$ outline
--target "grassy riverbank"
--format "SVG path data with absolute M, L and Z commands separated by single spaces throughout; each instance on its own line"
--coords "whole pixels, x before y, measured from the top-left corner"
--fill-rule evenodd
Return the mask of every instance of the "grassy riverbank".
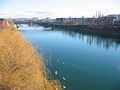
M 4 31 L 0 31 L 0 90 L 62 90 L 62 89 L 58 81 L 49 81 L 47 78 L 47 74 L 45 70 L 44 69 L 44 62 L 42 56 L 39 55 L 31 45 L 24 40 L 25 39 L 21 37 L 20 33 L 15 30 L 12 31 L 8 30 L 2 30 Z

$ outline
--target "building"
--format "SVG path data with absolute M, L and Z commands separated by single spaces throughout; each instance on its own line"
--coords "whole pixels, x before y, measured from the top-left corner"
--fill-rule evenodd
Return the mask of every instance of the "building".
M 119 25 L 120 25 L 120 14 L 116 15 L 115 14 L 114 24 Z
M 55 22 L 57 23 L 55 24 L 60 24 L 73 25 L 77 25 L 82 23 L 86 20 L 83 18 L 74 18 L 68 17 L 70 18 L 56 18 Z

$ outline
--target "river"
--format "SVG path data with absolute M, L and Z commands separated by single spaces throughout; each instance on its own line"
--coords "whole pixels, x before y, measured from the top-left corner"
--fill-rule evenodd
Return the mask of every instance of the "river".
M 40 27 L 20 27 L 20 31 L 25 39 L 29 41 L 37 50 L 38 52 L 44 56 L 49 75 L 49 79 L 56 79 L 60 81 L 65 90 L 120 90 L 120 40 L 111 39 L 97 36 L 87 35 L 76 32 L 69 31 L 63 30 L 53 30 Z

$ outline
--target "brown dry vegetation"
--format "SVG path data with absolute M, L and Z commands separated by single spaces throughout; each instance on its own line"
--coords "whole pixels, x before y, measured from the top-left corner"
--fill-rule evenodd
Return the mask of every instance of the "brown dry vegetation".
M 62 89 L 58 81 L 50 81 L 47 79 L 47 75 L 45 70 L 44 69 L 44 65 L 43 58 L 39 55 L 37 54 L 35 49 L 33 49 L 31 45 L 24 40 L 21 36 L 20 33 L 15 30 L 12 31 L 8 30 L 4 30 L 0 31 L 0 90 L 62 90 Z

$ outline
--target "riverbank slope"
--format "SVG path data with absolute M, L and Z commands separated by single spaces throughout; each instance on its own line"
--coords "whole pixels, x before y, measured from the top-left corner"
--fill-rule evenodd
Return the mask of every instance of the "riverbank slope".
M 21 35 L 17 30 L 2 30 L 1 28 L 0 35 L 0 90 L 62 90 L 61 86 L 59 82 L 60 81 L 49 81 L 47 75 L 47 74 L 44 68 L 44 62 L 42 56 L 40 56 L 32 46 L 26 41 L 24 39 Z

